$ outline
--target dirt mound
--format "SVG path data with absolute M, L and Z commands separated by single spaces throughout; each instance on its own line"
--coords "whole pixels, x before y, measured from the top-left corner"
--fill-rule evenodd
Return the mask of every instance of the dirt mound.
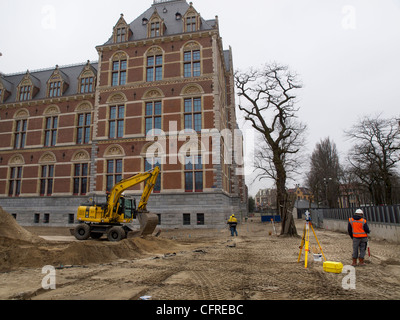
M 171 240 L 148 237 L 142 238 L 127 239 L 117 243 L 113 243 L 106 241 L 96 241 L 92 240 L 79 242 L 59 243 L 50 241 L 39 243 L 27 242 L 5 238 L 0 238 L 0 272 L 7 272 L 21 268 L 40 268 L 46 265 L 51 265 L 55 267 L 68 265 L 79 266 L 94 264 L 108 263 L 120 259 L 126 259 L 131 260 L 150 256 L 160 254 L 172 253 L 181 250 L 182 246 Z
M 0 239 L 4 238 L 16 240 L 33 243 L 44 242 L 41 238 L 31 233 L 19 225 L 13 217 L 8 213 L 4 211 L 2 207 L 0 207 Z

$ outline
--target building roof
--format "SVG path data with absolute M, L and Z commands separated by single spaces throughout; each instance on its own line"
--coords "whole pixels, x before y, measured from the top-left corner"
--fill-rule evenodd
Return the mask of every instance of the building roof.
M 129 24 L 130 29 L 132 33 L 128 41 L 133 41 L 147 39 L 148 37 L 148 25 L 143 23 L 143 19 L 147 19 L 148 22 L 156 10 L 163 21 L 166 27 L 165 31 L 163 36 L 175 35 L 184 33 L 184 28 L 182 19 L 177 20 L 177 13 L 179 13 L 182 18 L 191 6 L 184 0 L 155 0 L 151 7 Z M 206 20 L 201 18 L 200 30 L 211 30 L 215 28 L 216 24 L 216 20 Z M 113 37 L 112 35 L 104 45 L 113 43 Z
M 31 71 L 7 75 L 1 74 L 0 80 L 6 88 L 11 94 L 4 103 L 13 103 L 17 101 L 17 88 L 19 84 L 28 72 L 34 86 L 39 89 L 39 92 L 34 96 L 33 101 L 47 98 L 47 83 L 53 74 L 57 67 L 35 71 Z M 87 66 L 87 62 L 85 63 L 67 66 L 62 66 L 58 67 L 63 80 L 67 82 L 69 86 L 63 94 L 63 96 L 69 96 L 78 94 L 78 79 L 83 70 Z M 92 70 L 96 75 L 98 64 L 99 63 L 95 62 L 90 64 Z

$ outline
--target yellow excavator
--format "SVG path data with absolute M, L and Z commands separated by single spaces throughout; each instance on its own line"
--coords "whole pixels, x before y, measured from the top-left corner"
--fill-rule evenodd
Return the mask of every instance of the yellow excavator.
M 77 240 L 98 239 L 106 234 L 109 241 L 116 242 L 127 238 L 128 234 L 134 231 L 127 224 L 131 223 L 134 219 L 138 219 L 140 226 L 139 236 L 151 235 L 154 231 L 159 221 L 158 216 L 147 211 L 147 203 L 159 175 L 160 171 L 159 166 L 144 173 L 140 173 L 134 176 L 119 182 L 115 185 L 107 196 L 107 203 L 96 203 L 93 201 L 88 204 L 84 204 L 79 207 L 77 213 L 77 219 L 80 223 L 73 229 L 71 229 L 71 234 L 75 236 Z M 124 191 L 142 182 L 146 182 L 138 207 L 136 209 L 136 201 L 124 195 Z

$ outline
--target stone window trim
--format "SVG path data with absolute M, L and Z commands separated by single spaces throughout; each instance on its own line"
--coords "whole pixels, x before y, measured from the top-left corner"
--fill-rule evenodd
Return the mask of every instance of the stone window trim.
M 164 79 L 164 51 L 160 47 L 157 46 L 153 47 L 146 51 L 144 64 L 145 65 L 144 78 L 147 82 L 160 81 Z
M 120 52 L 115 53 L 110 61 L 110 78 L 109 80 L 110 86 L 114 87 L 119 86 L 123 86 L 127 84 L 127 80 L 128 64 L 129 58 L 127 54 L 123 51 L 118 51 Z
M 202 74 L 202 47 L 197 41 L 191 41 L 187 43 L 182 47 L 182 74 L 183 78 L 200 77 Z

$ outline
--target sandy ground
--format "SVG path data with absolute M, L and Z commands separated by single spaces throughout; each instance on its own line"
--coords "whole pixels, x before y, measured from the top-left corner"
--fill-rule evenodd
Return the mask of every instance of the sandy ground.
M 250 221 L 239 226 L 239 236 L 232 238 L 227 228 L 216 230 L 165 230 L 157 237 L 127 239 L 119 243 L 111 243 L 103 239 L 78 242 L 70 237 L 68 229 L 26 228 L 31 234 L 42 236 L 34 241 L 23 241 L 0 238 L 0 299 L 65 300 L 137 300 L 143 296 L 151 296 L 153 300 L 340 300 L 387 300 L 400 299 L 400 245 L 372 239 L 370 246 L 372 255 L 366 266 L 355 268 L 355 289 L 344 290 L 342 283 L 347 274 L 335 274 L 323 272 L 322 262 L 314 262 L 310 256 L 308 269 L 304 269 L 304 252 L 301 258 L 301 263 L 297 263 L 301 238 L 283 238 L 275 235 L 271 225 Z M 339 261 L 346 265 L 351 264 L 351 239 L 345 234 L 316 229 L 316 233 L 328 261 Z M 56 266 L 56 290 L 42 288 L 42 281 L 46 274 L 41 273 L 44 265 Z M 305 221 L 297 221 L 298 233 L 302 234 Z M 311 236 L 311 246 L 317 246 L 315 238 Z

